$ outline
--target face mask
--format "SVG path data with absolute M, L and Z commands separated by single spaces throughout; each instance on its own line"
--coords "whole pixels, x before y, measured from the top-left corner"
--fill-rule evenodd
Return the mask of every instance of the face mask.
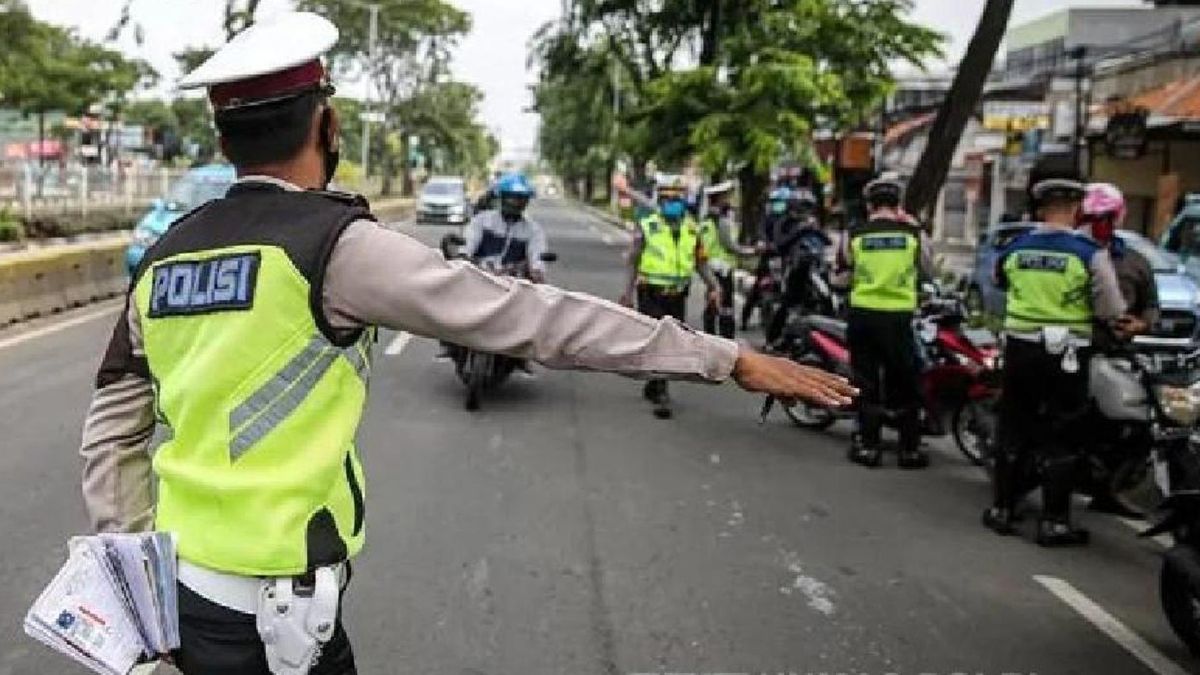
M 523 198 L 501 197 L 500 206 L 500 212 L 503 220 L 508 223 L 514 223 L 522 219 L 525 208 L 527 203 Z
M 675 220 L 680 219 L 684 216 L 686 209 L 684 202 L 680 200 L 673 199 L 665 202 L 661 208 L 663 216 L 668 219 Z
M 1111 217 L 1103 217 L 1088 218 L 1083 223 L 1083 228 L 1096 242 L 1106 245 L 1112 241 L 1115 235 L 1115 225 Z
M 330 139 L 330 128 L 332 124 L 331 110 L 327 108 L 322 115 L 320 133 L 322 147 L 324 171 L 324 187 L 328 188 L 333 179 L 340 160 L 340 149 L 334 149 L 333 143 Z
M 785 212 L 786 208 L 786 203 L 782 202 L 771 202 L 771 212 L 775 214 L 781 214 Z

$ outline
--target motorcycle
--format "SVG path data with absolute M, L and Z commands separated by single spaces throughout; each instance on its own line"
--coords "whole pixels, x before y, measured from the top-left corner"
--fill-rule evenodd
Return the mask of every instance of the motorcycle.
M 1089 366 L 1089 387 L 1091 403 L 1086 426 L 1087 435 L 1079 441 L 1085 450 L 1076 484 L 1082 493 L 1113 499 L 1122 510 L 1134 513 L 1146 510 L 1138 502 L 1147 475 L 1147 463 L 1158 443 L 1155 433 L 1156 422 L 1151 410 L 1158 382 L 1152 381 L 1163 368 L 1161 361 L 1181 358 L 1187 345 L 1175 339 L 1138 337 L 1129 346 L 1093 356 Z M 955 423 L 956 432 L 967 438 L 965 454 L 978 465 L 990 470 L 998 443 L 998 397 L 981 400 L 964 412 L 964 421 Z M 1036 467 L 1028 466 L 1021 482 L 1030 489 L 1037 484 Z
M 995 397 L 998 379 L 995 375 L 997 350 L 989 334 L 968 332 L 963 327 L 966 314 L 960 298 L 942 295 L 940 289 L 928 287 L 919 317 L 913 322 L 921 355 L 915 354 L 924 364 L 920 375 L 922 432 L 924 436 L 945 436 L 945 416 L 960 419 L 965 417 L 963 410 L 969 406 Z M 845 321 L 823 316 L 796 316 L 786 330 L 782 344 L 790 358 L 799 363 L 832 371 L 847 377 L 852 377 Z M 838 420 L 856 417 L 856 410 L 845 408 L 834 409 L 801 402 L 794 406 L 784 408 L 786 414 L 796 426 L 816 430 L 826 430 Z M 885 425 L 894 426 L 898 411 L 890 410 L 885 412 Z
M 1147 462 L 1141 465 L 1152 477 L 1159 503 L 1154 508 L 1160 515 L 1157 524 L 1140 534 L 1145 537 L 1167 534 L 1173 539 L 1173 546 L 1165 553 L 1160 573 L 1160 603 L 1173 631 L 1195 656 L 1200 656 L 1200 433 L 1196 430 L 1200 416 L 1200 350 L 1189 352 L 1139 354 L 1130 361 L 1129 382 L 1135 381 L 1141 386 L 1137 397 L 1131 387 L 1111 395 L 1120 398 L 1127 415 L 1140 415 L 1147 423 L 1152 445 Z
M 516 369 L 524 365 L 524 360 L 502 355 L 482 352 L 458 345 L 447 345 L 450 358 L 455 365 L 456 374 L 466 387 L 464 406 L 469 412 L 479 410 L 484 392 L 500 385 L 508 379 Z M 500 265 L 491 260 L 473 261 L 487 271 L 496 275 L 529 278 L 529 267 L 527 263 Z M 444 236 L 440 247 L 446 259 L 469 259 L 457 251 L 466 243 L 460 235 L 451 234 Z M 557 254 L 545 251 L 540 258 L 543 262 L 551 263 L 557 261 Z

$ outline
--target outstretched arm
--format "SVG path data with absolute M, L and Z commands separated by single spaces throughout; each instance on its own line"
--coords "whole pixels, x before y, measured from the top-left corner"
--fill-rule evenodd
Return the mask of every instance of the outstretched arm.
M 332 253 L 324 288 L 324 308 L 333 326 L 382 325 L 461 344 L 478 350 L 532 359 L 550 367 L 721 382 L 733 377 L 744 387 L 788 398 L 806 398 L 828 404 L 842 404 L 853 390 L 842 379 L 786 361 L 741 350 L 735 342 L 700 334 L 673 320 L 658 321 L 593 296 L 491 275 L 462 263 L 450 262 L 411 238 L 362 221 L 349 227 Z

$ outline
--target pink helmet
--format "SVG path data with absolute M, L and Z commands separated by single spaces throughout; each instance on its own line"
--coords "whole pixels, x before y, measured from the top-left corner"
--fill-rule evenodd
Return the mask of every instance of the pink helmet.
M 1120 190 L 1114 185 L 1107 183 L 1092 183 L 1087 185 L 1085 197 L 1082 204 L 1082 213 L 1085 217 L 1089 216 L 1093 217 L 1110 216 L 1114 225 L 1118 227 L 1123 223 L 1126 215 L 1126 202 Z

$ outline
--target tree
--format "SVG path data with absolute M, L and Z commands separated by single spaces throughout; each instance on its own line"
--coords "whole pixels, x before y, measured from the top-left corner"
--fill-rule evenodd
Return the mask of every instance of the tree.
M 0 0 L 0 37 L 7 46 L 0 57 L 0 100 L 6 105 L 38 117 L 39 143 L 46 139 L 45 113 L 58 110 L 70 114 L 81 114 L 94 105 L 104 105 L 116 115 L 124 104 L 126 95 L 140 85 L 151 82 L 157 74 L 144 62 L 126 59 L 118 52 L 82 39 L 71 31 L 36 20 L 21 0 Z
M 576 0 L 568 19 L 555 31 L 543 31 L 534 52 L 541 57 L 543 83 L 580 76 L 601 44 L 633 83 L 622 120 L 621 148 L 636 159 L 653 157 L 665 164 L 681 165 L 697 157 L 711 173 L 738 172 L 743 186 L 743 215 L 752 231 L 771 167 L 784 159 L 804 156 L 814 129 L 844 130 L 863 123 L 865 111 L 877 105 L 892 87 L 891 64 L 900 60 L 916 65 L 937 52 L 940 35 L 902 19 L 911 8 L 911 0 L 646 0 Z M 697 65 L 678 68 L 678 64 L 692 58 Z M 556 125 L 543 113 L 543 125 Z
M 907 211 L 922 217 L 931 211 L 948 173 L 955 152 L 971 115 L 975 112 L 987 77 L 991 70 L 994 58 L 1005 32 L 1014 2 L 1010 0 L 988 0 L 947 95 L 940 107 L 929 134 L 929 141 L 910 180 L 905 202 Z
M 365 3 L 354 0 L 300 0 L 297 8 L 318 13 L 328 18 L 341 28 L 341 38 L 333 53 L 334 65 L 341 73 L 364 75 L 372 84 L 378 98 L 378 106 L 385 115 L 382 131 L 386 141 L 378 145 L 383 173 L 382 191 L 389 195 L 397 170 L 402 175 L 402 193 L 411 194 L 413 190 L 411 168 L 408 164 L 411 136 L 436 135 L 437 130 L 426 104 L 434 94 L 428 91 L 448 80 L 450 51 L 470 29 L 470 16 L 442 0 L 380 0 L 376 40 L 373 54 L 370 36 L 370 11 Z M 395 143 L 386 142 L 389 136 Z

